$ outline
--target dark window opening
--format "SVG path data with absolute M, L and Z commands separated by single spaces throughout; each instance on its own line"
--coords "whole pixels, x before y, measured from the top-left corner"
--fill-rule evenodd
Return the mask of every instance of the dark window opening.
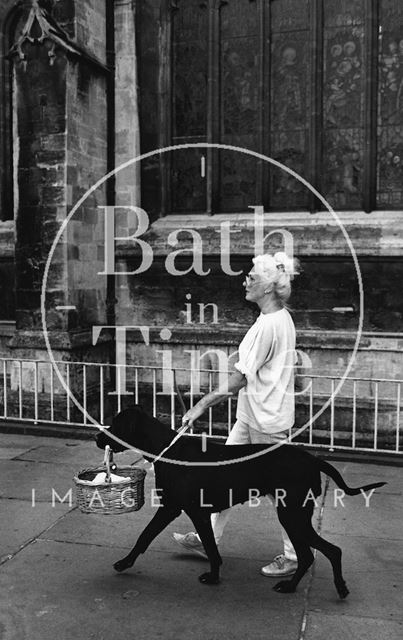
M 400 0 L 179 0 L 143 0 L 139 4 L 138 33 L 142 151 L 173 145 L 202 142 L 225 144 L 248 149 L 273 158 L 306 179 L 338 210 L 401 209 L 403 201 L 403 4 Z M 266 210 L 315 210 L 324 208 L 302 183 L 284 170 L 250 156 L 228 150 L 189 149 L 163 155 L 157 168 L 155 159 L 142 169 L 142 189 L 144 205 L 156 213 L 247 212 L 250 205 L 263 204 Z M 151 27 L 160 18 L 161 31 Z
M 14 89 L 13 76 L 13 61 L 7 56 L 14 41 L 18 25 L 20 21 L 22 13 L 21 8 L 17 8 L 11 11 L 4 22 L 1 37 L 1 59 L 0 80 L 1 86 L 0 121 L 0 147 L 1 151 L 0 162 L 0 185 L 1 189 L 0 210 L 0 220 L 10 220 L 14 219 L 14 177 L 13 172 L 14 150 L 14 124 L 13 93 Z

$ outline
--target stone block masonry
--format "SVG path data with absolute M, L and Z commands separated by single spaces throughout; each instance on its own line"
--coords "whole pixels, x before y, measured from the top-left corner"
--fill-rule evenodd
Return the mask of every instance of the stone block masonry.
M 91 186 L 106 174 L 108 165 L 107 99 L 106 32 L 105 2 L 60 0 L 53 5 L 53 15 L 41 4 L 27 5 L 25 18 L 32 28 L 31 39 L 15 44 L 13 60 L 15 71 L 16 163 L 18 198 L 15 227 L 16 301 L 16 330 L 8 344 L 7 355 L 19 359 L 49 360 L 42 329 L 41 292 L 45 266 L 55 238 L 73 205 Z M 106 281 L 97 274 L 102 270 L 101 251 L 101 230 L 103 223 L 99 216 L 98 205 L 105 205 L 105 186 L 87 200 L 67 227 L 56 246 L 50 264 L 46 295 L 46 317 L 48 336 L 55 359 L 73 363 L 91 360 L 107 361 L 109 357 L 108 337 L 104 336 L 92 349 L 92 326 L 106 321 Z M 18 411 L 19 384 L 25 394 L 33 392 L 33 369 L 24 363 L 20 380 L 18 365 L 11 366 L 9 373 L 10 412 L 13 394 L 17 394 L 13 401 Z M 42 393 L 49 393 L 50 378 L 45 374 L 38 382 Z M 64 402 L 63 393 L 55 393 L 55 403 Z M 73 379 L 72 385 L 77 390 L 84 385 Z M 59 18 L 68 35 L 57 27 Z M 88 397 L 97 391 L 97 384 Z

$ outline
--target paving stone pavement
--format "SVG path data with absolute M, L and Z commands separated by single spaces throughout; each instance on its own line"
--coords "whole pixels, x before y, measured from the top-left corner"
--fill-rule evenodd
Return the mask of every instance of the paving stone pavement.
M 347 462 L 334 463 L 350 484 L 386 480 L 389 484 L 373 494 L 367 507 L 363 495 L 338 501 L 333 482 L 328 483 L 315 514 L 315 522 L 326 538 L 342 547 L 345 577 L 351 593 L 345 601 L 340 601 L 333 586 L 330 565 L 323 556 L 318 555 L 312 569 L 303 580 L 296 594 L 282 595 L 271 590 L 275 581 L 259 575 L 260 567 L 281 551 L 280 534 L 275 512 L 266 498 L 258 507 L 236 506 L 220 546 L 224 562 L 221 585 L 208 587 L 199 583 L 196 577 L 207 568 L 204 559 L 183 552 L 171 539 L 173 531 L 185 532 L 192 527 L 184 514 L 164 531 L 130 571 L 119 575 L 111 568 L 114 562 L 125 555 L 153 513 L 150 497 L 153 480 L 152 471 L 147 474 L 145 506 L 138 512 L 114 517 L 82 514 L 75 506 L 73 476 L 78 470 L 102 463 L 102 454 L 92 442 L 0 433 L 0 604 L 0 640 L 137 640 L 172 639 L 235 640 L 247 638 L 259 640 L 400 640 L 403 634 L 402 579 L 403 574 L 402 473 L 399 467 Z M 134 461 L 133 452 L 116 457 L 118 463 Z

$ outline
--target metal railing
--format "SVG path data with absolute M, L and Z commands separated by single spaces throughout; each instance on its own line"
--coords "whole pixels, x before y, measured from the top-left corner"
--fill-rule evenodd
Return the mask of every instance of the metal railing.
M 175 377 L 187 406 L 192 407 L 202 394 L 213 389 L 223 372 L 204 369 L 196 372 L 185 369 L 165 370 L 160 367 L 148 367 L 137 365 L 118 366 L 105 363 L 59 361 L 53 364 L 48 361 L 2 358 L 0 362 L 0 420 L 39 424 L 67 425 L 91 429 L 99 425 L 108 425 L 112 416 L 123 408 L 140 401 L 145 410 L 169 420 L 172 428 L 178 427 L 183 412 L 173 382 Z M 403 453 L 403 437 L 400 426 L 401 396 L 402 380 L 363 378 L 314 375 L 309 377 L 310 383 L 305 393 L 297 397 L 296 424 L 289 434 L 294 441 L 310 446 L 327 449 L 399 454 Z M 222 438 L 227 436 L 235 420 L 236 398 L 228 397 L 227 401 L 209 409 L 190 433 Z

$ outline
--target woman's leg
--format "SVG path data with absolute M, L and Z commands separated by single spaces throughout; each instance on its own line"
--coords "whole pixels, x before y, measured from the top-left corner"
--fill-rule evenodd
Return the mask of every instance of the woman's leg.
M 280 525 L 283 542 L 284 555 L 286 559 L 295 562 L 297 561 L 297 558 L 295 550 L 287 533 L 284 528 Z M 275 500 L 273 496 L 269 496 L 270 499 L 274 507 L 276 508 L 275 504 Z
M 287 432 L 282 432 L 271 434 L 266 434 L 253 429 L 249 429 L 252 444 L 267 444 L 269 445 L 284 442 L 287 438 Z M 283 542 L 284 553 L 285 559 L 295 562 L 297 561 L 296 553 L 289 537 L 284 529 L 280 524 Z M 276 506 L 273 496 L 269 496 L 274 506 Z
M 226 441 L 226 445 L 243 444 L 250 444 L 251 442 L 248 426 L 237 419 Z M 230 517 L 231 507 L 220 512 L 211 514 L 211 522 L 216 543 L 218 544 L 223 534 L 224 529 Z
M 196 532 L 190 532 L 186 534 L 173 533 L 173 537 L 176 542 L 187 549 L 195 552 L 206 557 L 200 538 Z M 226 441 L 226 445 L 237 444 L 251 444 L 249 433 L 249 429 L 247 425 L 237 420 L 234 425 Z M 220 541 L 226 524 L 230 514 L 231 509 L 227 509 L 217 513 L 213 513 L 211 517 L 211 522 L 216 543 Z

